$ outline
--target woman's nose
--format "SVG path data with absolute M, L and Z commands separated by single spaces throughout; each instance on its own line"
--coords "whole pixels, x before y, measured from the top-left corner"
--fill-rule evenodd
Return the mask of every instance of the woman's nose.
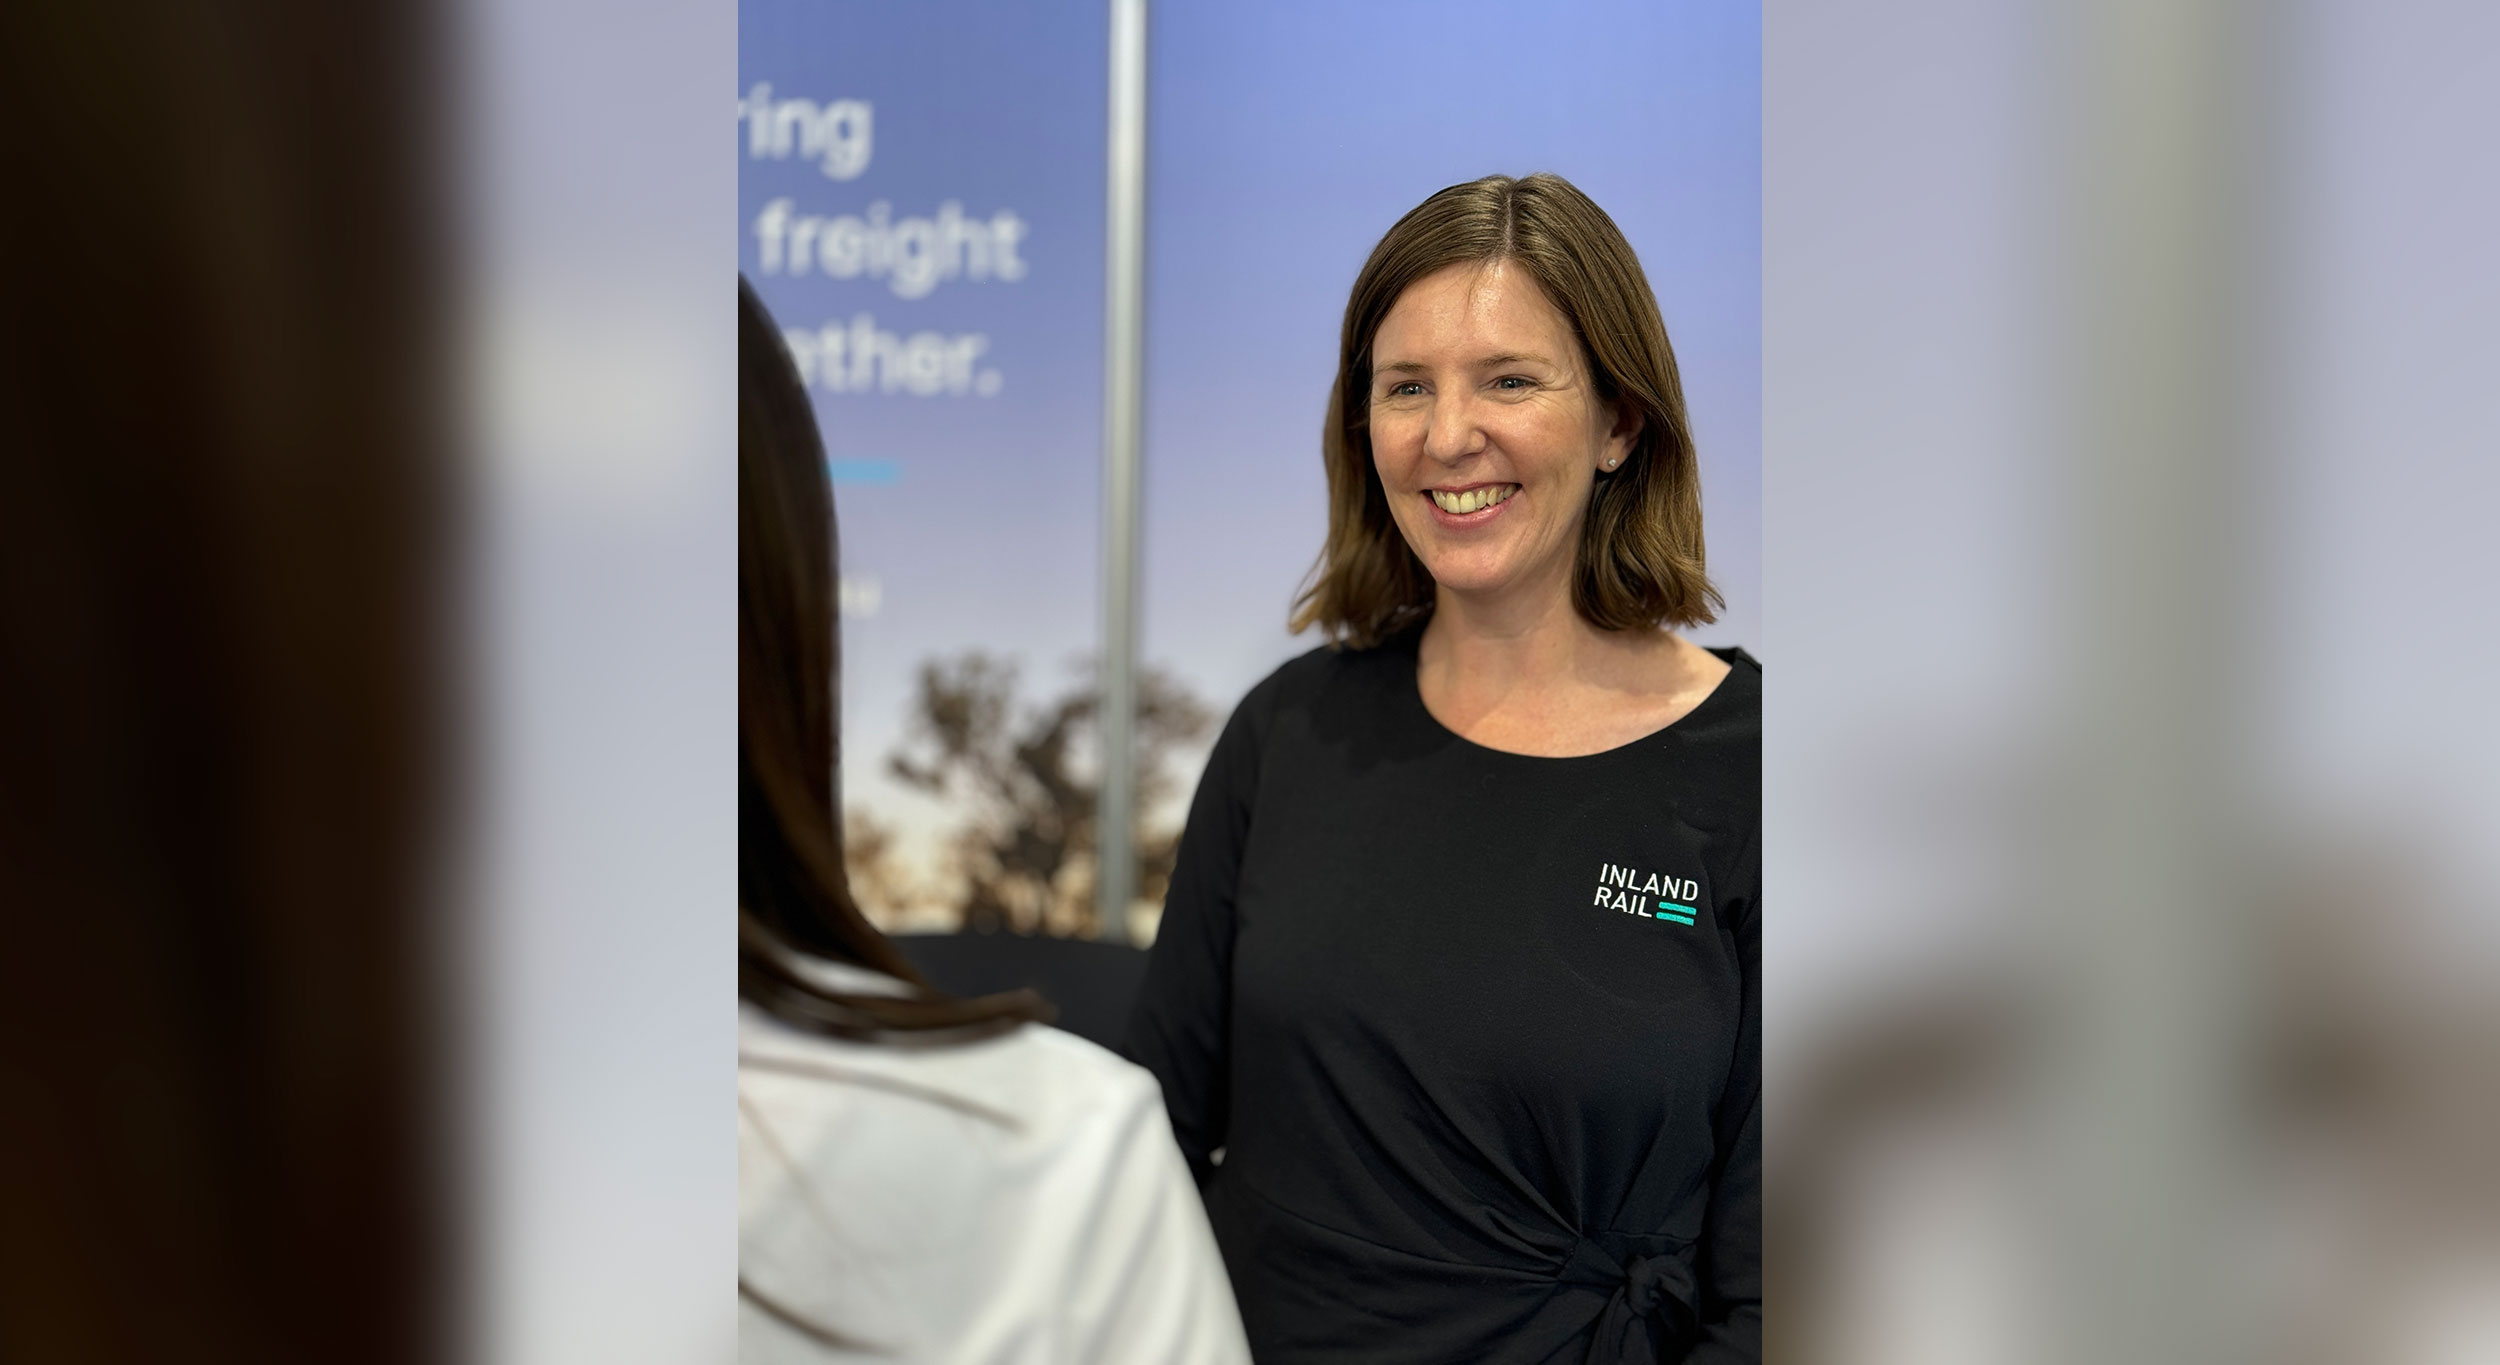
M 1482 446 L 1482 432 L 1472 403 L 1464 396 L 1444 396 L 1434 402 L 1426 432 L 1424 452 L 1428 458 L 1443 462 L 1451 462 L 1477 452 Z

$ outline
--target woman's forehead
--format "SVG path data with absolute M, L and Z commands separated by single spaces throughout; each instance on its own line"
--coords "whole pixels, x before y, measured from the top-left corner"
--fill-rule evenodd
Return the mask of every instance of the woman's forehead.
M 1374 367 L 1388 370 L 1424 361 L 1465 362 L 1494 359 L 1539 359 L 1558 364 L 1569 363 L 1571 327 L 1529 273 L 1507 260 L 1460 262 L 1431 273 L 1407 287 L 1393 303 L 1373 340 Z

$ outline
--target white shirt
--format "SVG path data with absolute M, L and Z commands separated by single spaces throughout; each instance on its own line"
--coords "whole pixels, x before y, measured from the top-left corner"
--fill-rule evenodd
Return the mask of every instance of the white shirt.
M 1050 1362 L 1248 1362 L 1236 1305 L 1193 1182 L 1173 1141 L 1157 1084 L 1149 1073 L 1072 1034 L 1030 1024 L 984 1042 L 940 1046 L 856 1043 L 798 1031 L 742 1006 L 739 1081 L 740 1277 L 761 1296 L 852 1344 L 831 1347 L 741 1295 L 740 1360 L 748 1365 L 852 1359 L 1034 1365 Z M 896 988 L 888 977 L 823 963 L 834 984 L 853 992 Z

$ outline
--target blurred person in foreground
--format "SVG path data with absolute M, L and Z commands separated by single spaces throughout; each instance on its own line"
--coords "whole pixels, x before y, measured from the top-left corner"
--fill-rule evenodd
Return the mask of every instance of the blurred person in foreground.
M 1353 285 L 1323 440 L 1332 504 L 1325 550 L 1292 620 L 1332 637 L 1252 690 L 1217 743 L 1194 803 L 1127 1048 L 1161 1079 L 1174 1128 L 1199 1180 L 1260 1360 L 1736 1361 L 1760 1358 L 1759 666 L 1740 650 L 1704 651 L 1669 629 L 1711 621 L 1694 448 L 1662 316 L 1635 255 L 1605 212 L 1560 177 L 1489 178 L 1439 191 L 1388 231 Z
M 1247 1360 L 1238 1316 L 1206 1224 L 1147 1074 L 1091 1044 L 1043 1025 L 1050 1008 L 1028 992 L 963 1001 L 937 994 L 860 912 L 849 891 L 835 797 L 838 739 L 835 533 L 829 475 L 806 393 L 769 314 L 740 281 L 740 679 L 739 1066 L 740 1358 L 752 1362 L 856 1356 L 913 1361 L 1221 1362 Z
M 463 1020 L 438 975 L 448 936 L 442 898 L 468 765 L 460 679 L 461 620 L 449 552 L 465 538 L 461 470 L 448 445 L 441 209 L 429 192 L 430 15 L 396 0 L 351 6 L 268 0 L 206 6 L 141 1 L 109 8 L 41 3 L 0 7 L 0 133 L 13 207 L 0 216 L 10 286 L 0 325 L 0 859 L 0 1360 L 58 1365 L 441 1361 L 459 1338 L 458 1092 L 444 1035 Z

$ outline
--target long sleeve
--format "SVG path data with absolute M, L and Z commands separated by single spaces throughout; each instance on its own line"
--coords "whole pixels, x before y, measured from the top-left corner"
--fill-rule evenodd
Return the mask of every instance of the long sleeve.
M 1736 930 L 1741 961 L 1743 1013 L 1736 1056 L 1718 1116 L 1719 1152 L 1698 1267 L 1701 1293 L 1699 1334 L 1686 1360 L 1694 1365 L 1729 1365 L 1762 1360 L 1761 965 L 1761 921 L 1758 888 L 1758 861 L 1754 861 L 1756 883 Z
M 1185 827 L 1160 926 L 1122 1050 L 1159 1080 L 1175 1137 L 1195 1179 L 1203 1188 L 1213 1172 L 1211 1154 L 1224 1145 L 1228 1123 L 1229 1033 L 1236 898 L 1258 776 L 1266 700 L 1273 682 L 1253 691 L 1231 717 L 1203 772 Z

